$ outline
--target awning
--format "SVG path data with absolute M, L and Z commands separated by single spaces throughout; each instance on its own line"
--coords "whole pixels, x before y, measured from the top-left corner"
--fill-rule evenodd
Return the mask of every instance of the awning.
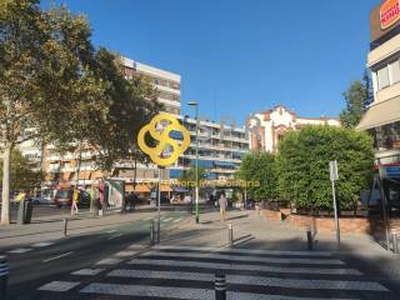
M 161 192 L 168 192 L 172 191 L 171 186 L 172 185 L 166 184 L 161 184 L 161 188 L 160 186 Z
M 98 170 L 94 171 L 91 175 L 91 179 L 96 179 L 104 177 L 104 175 L 102 171 L 101 170 Z
M 357 130 L 365 130 L 393 123 L 400 120 L 400 95 L 399 97 L 393 98 L 370 106 L 368 110 L 363 117 L 361 121 L 357 127 Z
M 235 166 L 235 164 L 231 162 L 218 161 L 214 161 L 214 165 L 217 167 L 230 168 L 234 168 Z
M 82 180 L 89 180 L 91 175 L 91 171 L 80 171 L 79 174 L 79 179 Z
M 62 175 L 62 179 L 65 181 L 67 181 L 71 180 L 71 179 L 73 172 L 64 172 Z
M 149 193 L 150 191 L 150 189 L 148 185 L 146 184 L 142 184 L 138 183 L 140 184 L 136 184 L 136 186 L 134 190 L 137 193 Z M 133 191 L 133 185 L 130 185 L 132 188 Z

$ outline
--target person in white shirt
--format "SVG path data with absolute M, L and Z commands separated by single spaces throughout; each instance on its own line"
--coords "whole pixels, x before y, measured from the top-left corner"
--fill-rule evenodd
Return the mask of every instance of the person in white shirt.
M 218 203 L 219 201 L 220 213 L 221 221 L 223 221 L 224 222 L 226 218 L 226 209 L 228 205 L 228 204 L 227 200 L 225 196 L 225 192 L 223 191 L 222 191 L 219 198 Z

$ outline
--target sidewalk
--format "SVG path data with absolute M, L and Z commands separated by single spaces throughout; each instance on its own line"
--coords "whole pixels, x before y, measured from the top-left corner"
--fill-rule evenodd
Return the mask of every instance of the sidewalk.
M 245 249 L 281 250 L 294 251 L 307 251 L 306 231 L 289 226 L 283 222 L 269 221 L 262 214 L 258 215 L 256 211 L 244 211 L 229 211 L 225 223 L 220 221 L 218 212 L 209 213 L 200 215 L 200 224 L 196 224 L 193 220 L 189 223 L 183 225 L 177 230 L 163 237 L 162 243 L 169 245 L 180 245 L 198 247 L 228 247 L 228 224 L 233 224 L 234 240 L 234 247 Z M 374 241 L 370 236 L 360 234 L 342 235 L 341 244 L 341 249 L 338 251 L 334 233 L 329 234 L 318 233 L 315 238 L 314 251 L 328 251 L 339 257 L 348 263 L 362 270 L 370 276 L 379 280 L 389 282 L 399 288 L 400 284 L 400 256 L 387 251 Z

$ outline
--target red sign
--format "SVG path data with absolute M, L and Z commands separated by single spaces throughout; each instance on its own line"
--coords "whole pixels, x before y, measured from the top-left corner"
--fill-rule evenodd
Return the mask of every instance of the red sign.
M 383 3 L 380 9 L 380 21 L 382 30 L 384 30 L 395 24 L 399 19 L 400 21 L 400 0 L 388 0 L 384 3 Z

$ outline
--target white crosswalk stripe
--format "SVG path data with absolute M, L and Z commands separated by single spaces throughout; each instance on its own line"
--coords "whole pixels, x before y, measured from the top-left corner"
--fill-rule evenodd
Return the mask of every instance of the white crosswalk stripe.
M 215 291 L 211 290 L 194 288 L 170 287 L 151 286 L 143 285 L 110 284 L 100 283 L 93 283 L 81 290 L 81 293 L 90 293 L 108 295 L 135 296 L 158 298 L 162 298 L 168 295 L 173 295 L 173 299 L 208 300 L 215 300 Z M 227 292 L 227 299 L 236 300 L 305 300 L 307 299 L 312 300 L 322 300 L 327 298 L 311 298 L 269 295 L 262 295 L 253 293 L 233 292 Z M 338 300 L 348 300 L 344 298 L 334 298 Z
M 244 249 L 231 249 L 211 247 L 201 247 L 185 246 L 163 245 L 157 245 L 153 247 L 153 249 L 162 250 L 187 250 L 196 251 L 215 252 L 219 252 L 226 251 L 231 253 L 254 254 L 254 255 L 259 254 L 283 256 L 285 255 L 290 256 L 311 256 L 332 257 L 331 253 L 323 251 L 311 251 L 313 252 L 305 251 L 292 251 L 270 250 Z
M 36 243 L 32 245 L 31 246 L 35 248 L 40 248 L 47 247 L 54 244 L 53 242 L 38 242 L 40 243 Z
M 155 256 L 164 257 L 173 257 L 180 256 L 178 257 L 197 258 L 224 259 L 229 259 L 237 261 L 253 262 L 266 263 L 281 263 L 314 264 L 337 265 L 341 265 L 345 264 L 341 261 L 336 259 L 322 259 L 300 258 L 290 258 L 252 257 L 229 254 L 202 253 L 178 252 L 180 253 L 160 253 L 156 251 L 150 251 L 142 255 L 144 256 Z
M 32 248 L 18 248 L 13 250 L 7 251 L 7 253 L 12 254 L 21 254 L 29 252 L 33 250 Z
M 254 265 L 243 264 L 235 263 L 236 264 L 228 263 L 202 262 L 194 261 L 171 260 L 150 259 L 133 259 L 127 264 L 138 265 L 145 265 L 176 267 L 207 268 L 213 269 L 228 270 L 239 270 L 268 272 L 306 274 L 329 274 L 352 275 L 359 275 L 363 274 L 354 269 L 340 268 L 336 268 L 332 269 L 328 268 L 308 268 L 304 267 L 290 268 L 286 268 L 274 266 Z
M 378 283 L 367 281 L 352 281 L 314 280 L 290 279 L 283 280 L 279 278 L 255 276 L 227 275 L 226 277 L 226 281 L 233 284 L 240 284 L 253 285 L 295 288 L 320 289 L 337 289 L 358 290 L 381 291 L 387 291 L 387 289 Z M 164 278 L 180 280 L 203 281 L 213 282 L 215 275 L 208 273 L 182 272 L 161 271 L 117 269 L 107 274 L 107 276 L 112 277 L 141 278 L 162 279 Z
M 77 280 L 61 282 L 52 282 L 39 288 L 40 291 L 69 291 L 83 295 L 102 295 L 118 299 L 122 297 L 147 297 L 153 299 L 161 299 L 172 294 L 174 299 L 200 300 L 216 299 L 213 283 L 216 274 L 225 274 L 228 287 L 227 298 L 237 300 L 284 300 L 361 299 L 372 293 L 378 297 L 392 293 L 386 287 L 377 282 L 367 279 L 365 275 L 356 269 L 350 268 L 343 262 L 327 252 L 261 250 L 159 245 L 151 248 L 146 245 L 133 244 L 112 256 L 97 263 L 96 265 L 109 265 L 101 268 L 83 269 L 70 273 L 72 277 L 76 276 Z M 81 276 L 97 276 L 93 280 L 80 284 Z M 76 281 L 80 285 L 76 288 Z

